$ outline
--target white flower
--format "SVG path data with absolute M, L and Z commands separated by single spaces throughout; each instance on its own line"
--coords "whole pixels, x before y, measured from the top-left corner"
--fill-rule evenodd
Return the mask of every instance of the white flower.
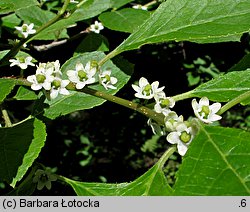
M 34 25 L 32 22 L 30 25 L 26 24 L 23 24 L 23 25 L 19 27 L 15 27 L 17 31 L 21 33 L 22 34 L 24 38 L 26 38 L 31 34 L 33 34 L 37 32 L 35 31 L 37 30 L 33 29 Z
M 188 147 L 193 139 L 194 135 L 194 133 L 191 127 L 187 127 L 185 123 L 179 123 L 176 128 L 176 131 L 169 133 L 166 138 L 169 143 L 173 144 L 177 144 L 178 153 L 183 156 L 184 156 L 188 148 Z
M 175 131 L 178 124 L 183 123 L 184 121 L 184 119 L 182 115 L 179 116 L 175 113 L 177 112 L 172 111 L 170 112 L 166 115 L 164 120 L 165 124 L 165 127 L 167 131 Z
M 85 67 L 81 63 L 77 63 L 75 67 L 75 70 L 69 70 L 67 71 L 67 75 L 70 81 L 74 83 L 76 83 L 76 88 L 78 89 L 82 89 L 85 85 L 94 83 L 95 81 L 96 67 L 91 67 L 91 63 L 89 62 L 88 62 Z
M 100 82 L 106 90 L 111 89 L 116 89 L 118 88 L 113 85 L 116 84 L 118 80 L 117 79 L 117 78 L 111 76 L 111 70 L 104 70 L 106 71 L 102 71 L 99 75 L 99 80 Z
M 158 89 L 159 83 L 160 82 L 156 81 L 151 84 L 149 84 L 148 80 L 142 76 L 139 80 L 139 86 L 134 84 L 132 84 L 133 89 L 137 92 L 135 95 L 138 98 L 147 99 L 158 98 L 158 94 L 160 96 L 162 96 L 164 92 L 163 93 L 164 86 Z
M 169 97 L 166 97 L 162 98 L 158 99 L 160 100 L 156 100 L 156 105 L 155 103 L 154 110 L 158 113 L 163 113 L 165 116 L 169 114 L 172 111 L 168 108 L 173 108 L 175 104 L 175 102 L 173 98 Z
M 70 0 L 70 3 L 73 3 L 78 4 L 79 2 L 80 1 Z
M 136 5 L 134 5 L 133 8 L 136 9 L 146 10 L 149 9 L 145 6 L 138 4 Z
M 101 22 L 95 21 L 94 24 L 90 25 L 89 30 L 96 33 L 100 33 L 100 31 L 104 29 L 104 27 Z
M 165 130 L 157 123 L 153 120 L 152 119 L 148 119 L 147 123 L 151 128 L 154 134 L 158 135 L 160 136 L 165 135 Z
M 42 68 L 45 68 L 47 70 L 51 69 L 52 73 L 53 76 L 61 78 L 62 77 L 62 73 L 60 69 L 60 65 L 59 60 L 57 60 L 53 62 L 48 62 L 44 64 Z
M 32 83 L 31 88 L 34 90 L 39 90 L 43 88 L 46 90 L 50 90 L 51 88 L 51 81 L 52 83 L 55 77 L 53 74 L 54 68 L 50 67 L 46 67 L 47 64 L 45 63 L 40 63 L 38 67 L 37 66 L 36 74 L 27 77 L 27 80 Z
M 29 66 L 27 65 L 34 66 L 36 65 L 31 62 L 32 61 L 32 57 L 28 56 L 26 58 L 24 57 L 17 57 L 17 59 L 10 59 L 9 62 L 11 62 L 10 67 L 17 65 L 18 66 L 22 69 L 25 69 Z
M 205 123 L 212 123 L 212 122 L 220 120 L 222 117 L 216 114 L 220 109 L 221 108 L 221 104 L 219 103 L 214 103 L 211 105 L 209 105 L 209 99 L 206 97 L 202 97 L 199 102 L 198 104 L 195 98 L 194 100 L 193 98 L 192 103 L 192 107 L 194 111 L 194 112 L 197 117 L 198 118 Z
M 71 82 L 68 80 L 63 80 L 60 78 L 56 77 L 51 84 L 50 97 L 52 99 L 54 99 L 59 95 L 57 94 L 68 95 L 70 94 L 68 90 L 67 91 L 66 86 Z

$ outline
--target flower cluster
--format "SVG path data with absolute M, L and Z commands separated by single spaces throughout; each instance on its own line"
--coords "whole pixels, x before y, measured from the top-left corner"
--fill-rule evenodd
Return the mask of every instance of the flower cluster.
M 62 73 L 60 70 L 60 64 L 58 60 L 54 62 L 42 63 L 40 63 L 37 67 L 36 74 L 28 76 L 27 80 L 32 83 L 30 87 L 34 90 L 39 90 L 44 89 L 49 92 L 49 99 L 53 99 L 57 97 L 59 93 L 64 95 L 68 95 L 70 94 L 66 87 L 69 83 L 71 81 L 67 80 L 62 80 Z
M 135 95 L 138 98 L 147 99 L 145 100 L 153 99 L 155 100 L 154 109 L 155 112 L 164 115 L 164 126 L 160 125 L 151 119 L 148 120 L 148 125 L 150 125 L 154 134 L 157 134 L 161 136 L 167 133 L 166 139 L 169 143 L 178 145 L 176 146 L 180 155 L 184 156 L 197 131 L 195 124 L 191 121 L 185 121 L 182 115 L 178 116 L 176 112 L 171 110 L 175 105 L 175 100 L 171 97 L 167 97 L 163 90 L 164 86 L 159 88 L 159 83 L 160 82 L 156 81 L 150 84 L 146 78 L 140 77 L 138 85 L 133 84 L 132 87 L 136 92 Z M 221 103 L 215 103 L 209 106 L 209 101 L 207 97 L 200 98 L 199 104 L 194 98 L 192 101 L 192 106 L 195 114 L 202 122 L 207 123 L 211 123 L 221 119 L 221 116 L 216 114 L 221 108 Z
M 67 71 L 67 75 L 70 81 L 76 84 L 76 89 L 81 89 L 86 86 L 86 85 L 91 84 L 98 82 L 107 90 L 110 89 L 116 89 L 118 88 L 114 86 L 118 81 L 116 77 L 111 76 L 112 72 L 108 69 L 102 70 L 98 70 L 97 67 L 96 61 L 90 61 L 92 62 L 88 62 L 84 67 L 82 63 L 77 63 L 74 70 L 69 70 Z
M 68 79 L 62 79 L 62 72 L 61 72 L 59 60 L 53 62 L 41 63 L 36 67 L 36 73 L 27 77 L 27 81 L 31 82 L 31 89 L 35 91 L 45 89 L 48 99 L 54 99 L 60 94 L 64 95 L 68 95 L 71 93 L 66 89 L 70 82 L 74 84 L 76 89 L 81 89 L 90 84 L 98 82 L 107 90 L 110 89 L 118 89 L 115 85 L 118 81 L 115 77 L 111 76 L 112 73 L 110 69 L 98 70 L 96 61 L 87 62 L 86 66 L 79 62 L 75 64 L 75 69 L 66 71 L 66 75 L 68 76 Z M 11 62 L 10 66 L 18 65 L 22 69 L 27 69 L 28 65 L 35 66 L 31 61 L 32 57 L 29 56 L 25 58 L 10 59 L 9 61 Z

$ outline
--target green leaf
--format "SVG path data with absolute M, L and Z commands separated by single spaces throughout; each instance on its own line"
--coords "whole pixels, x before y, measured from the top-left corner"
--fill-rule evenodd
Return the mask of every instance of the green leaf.
M 99 17 L 99 19 L 103 24 L 106 27 L 113 30 L 131 33 L 143 23 L 146 19 L 150 17 L 150 12 L 142 10 L 134 9 L 130 8 L 127 8 L 117 11 L 102 13 Z
M 81 53 L 96 51 L 102 51 L 104 52 L 109 50 L 108 45 L 109 47 L 108 41 L 105 37 L 99 34 L 95 33 L 91 33 L 87 35 L 78 46 L 75 51 L 74 56 Z
M 111 0 L 112 7 L 115 9 L 117 9 L 127 4 L 128 3 L 132 2 L 133 1 L 135 0 Z
M 249 141 L 250 133 L 242 130 L 210 126 L 201 126 L 199 133 L 195 138 L 191 144 L 188 151 L 185 156 L 177 174 L 177 179 L 174 188 L 174 195 L 186 195 L 190 196 L 193 195 L 198 196 L 202 195 L 225 196 L 227 195 L 232 196 L 250 196 L 250 143 Z
M 76 12 L 72 14 L 68 20 L 76 22 L 77 21 L 85 20 L 96 16 L 100 14 L 104 11 L 110 8 L 111 4 L 111 0 L 90 0 L 85 2 Z
M 7 95 L 11 92 L 15 85 L 15 81 L 13 80 L 8 79 L 0 78 L 0 89 L 1 87 L 0 94 L 0 103 L 3 102 Z
M 26 88 L 27 87 L 20 86 L 16 94 L 13 98 L 17 100 L 36 100 L 38 98 L 35 92 L 31 90 Z
M 247 54 L 236 64 L 228 70 L 229 72 L 232 71 L 240 71 L 245 70 L 249 68 L 250 68 L 250 53 Z
M 34 5 L 38 5 L 38 2 L 35 0 L 1 0 L 0 5 L 0 14 L 5 14 L 16 11 L 16 10 L 28 7 Z
M 21 57 L 25 57 L 32 56 L 27 53 L 22 51 L 19 51 L 15 57 L 16 58 Z M 8 50 L 2 50 L 4 51 L 0 51 L 0 59 L 1 59 L 10 51 Z M 36 62 L 38 61 L 34 58 L 33 57 L 32 62 Z
M 48 21 L 56 16 L 55 14 L 49 11 L 43 10 L 39 7 L 37 6 L 31 6 L 24 9 L 18 10 L 16 13 L 16 15 L 22 19 L 24 21 L 30 23 L 35 23 L 33 24 L 37 27 L 44 25 L 43 24 L 48 22 Z
M 24 9 L 19 10 L 15 13 L 26 23 L 34 23 L 35 26 L 33 27 L 36 29 L 40 27 L 56 16 L 57 15 L 49 11 L 42 10 L 42 9 L 36 6 L 32 6 Z M 34 39 L 43 40 L 52 40 L 60 38 L 66 38 L 68 37 L 66 31 L 67 30 L 60 29 L 56 30 L 56 29 L 52 31 L 45 30 L 40 33 L 34 37 Z
M 0 14 L 7 14 L 13 11 L 14 11 L 14 5 L 15 4 L 11 3 L 0 2 Z
M 45 109 L 44 115 L 50 119 L 54 119 L 61 115 L 65 115 L 72 112 L 79 110 L 89 109 L 100 105 L 105 102 L 105 100 L 77 91 L 71 91 L 70 95 L 66 96 L 60 95 L 55 99 L 50 101 L 45 102 L 50 106 Z M 111 61 L 109 61 L 103 65 L 101 69 L 105 70 L 106 69 L 112 69 L 112 76 L 116 77 L 119 80 L 115 86 L 118 88 L 115 90 L 110 90 L 106 91 L 102 86 L 98 84 L 89 86 L 89 87 L 97 90 L 106 92 L 110 94 L 114 94 L 120 90 L 128 81 L 133 70 L 121 70 Z M 65 79 L 66 77 L 66 72 L 69 70 L 74 70 L 77 62 L 80 62 L 85 65 L 89 61 L 94 60 L 99 61 L 106 55 L 102 52 L 91 52 L 89 53 L 85 53 L 74 57 L 67 61 L 62 67 L 62 72 Z
M 201 85 L 191 91 L 191 95 L 198 97 L 202 97 L 204 96 L 208 97 L 211 101 L 227 102 L 235 98 L 241 94 L 246 92 L 250 90 L 250 70 L 245 70 L 247 71 L 231 72 L 230 72 L 224 75 L 220 75 L 220 76 Z
M 73 188 L 77 195 L 82 196 L 143 196 L 168 196 L 172 195 L 172 188 L 168 184 L 165 176 L 162 169 L 166 161 L 170 155 L 168 150 L 159 160 L 154 166 L 141 176 L 134 181 L 130 183 L 111 184 L 109 183 L 88 183 L 75 181 L 65 178 L 62 179 L 67 182 Z
M 250 0 L 226 0 L 228 1 L 220 0 L 215 1 L 199 0 L 168 0 L 161 4 L 151 17 L 144 22 L 139 29 L 132 34 L 115 50 L 117 54 L 127 50 L 136 49 L 145 44 L 169 41 L 188 41 L 202 43 L 222 42 L 229 41 L 239 41 L 241 35 L 245 32 L 249 31 L 250 25 L 248 20 L 250 19 Z
M 17 181 L 20 181 L 34 161 L 38 156 L 41 150 L 44 145 L 46 134 L 45 126 L 42 121 L 34 118 L 30 118 L 18 124 L 11 127 L 5 128 L 0 128 L 0 138 L 1 136 L 0 145 L 0 180 L 5 181 L 10 184 L 14 187 Z
M 14 29 L 14 27 L 19 25 L 21 22 L 21 21 L 15 14 L 12 14 L 5 16 L 1 18 L 2 22 L 2 26 L 3 26 Z

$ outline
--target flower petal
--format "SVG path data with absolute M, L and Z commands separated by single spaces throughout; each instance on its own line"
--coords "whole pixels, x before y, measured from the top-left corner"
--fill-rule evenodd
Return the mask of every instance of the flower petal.
M 60 94 L 65 95 L 69 95 L 71 93 L 65 88 L 61 88 L 59 91 Z
M 191 103 L 192 105 L 192 107 L 195 113 L 197 111 L 199 107 L 198 108 L 198 104 L 196 100 L 197 99 L 193 99 Z
M 146 78 L 142 77 L 139 79 L 139 87 L 141 87 L 141 88 L 149 84 L 148 80 Z
M 47 81 L 45 81 L 42 85 L 45 90 L 50 90 L 51 88 L 51 83 Z
M 134 84 L 132 84 L 132 88 L 137 92 L 140 93 L 141 92 L 141 88 L 138 86 Z
M 178 153 L 182 156 L 184 156 L 187 151 L 188 148 L 184 143 L 180 142 L 177 144 Z
M 208 107 L 211 109 L 212 113 L 216 113 L 220 110 L 221 106 L 221 104 L 219 103 L 214 103 L 210 106 Z
M 202 97 L 199 102 L 199 105 L 202 105 L 209 106 L 209 99 L 206 97 Z
M 78 82 L 76 85 L 77 90 L 78 89 L 82 89 L 86 84 L 85 82 Z
M 39 90 L 42 89 L 42 85 L 40 84 L 32 84 L 31 87 L 31 89 L 37 91 L 35 90 Z
M 179 136 L 178 132 L 170 132 L 167 136 L 167 138 L 166 138 L 169 143 L 173 144 L 177 144 L 179 141 Z
M 222 117 L 216 114 L 212 114 L 210 118 L 209 116 L 209 120 L 211 124 L 212 122 L 220 120 Z
M 59 91 L 58 89 L 53 89 L 50 91 L 50 95 L 51 99 L 55 99 L 58 95 Z

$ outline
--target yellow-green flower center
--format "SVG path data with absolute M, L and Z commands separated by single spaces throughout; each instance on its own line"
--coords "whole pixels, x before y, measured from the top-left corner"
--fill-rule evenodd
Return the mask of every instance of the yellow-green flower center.
M 95 60 L 94 60 L 89 63 L 91 63 L 90 67 L 93 68 L 99 67 L 98 66 L 98 62 Z
M 18 59 L 20 63 L 25 63 L 25 58 L 23 57 L 19 57 Z
M 177 120 L 175 120 L 172 118 L 167 121 L 173 125 L 176 121 Z
M 39 83 L 43 83 L 45 81 L 46 77 L 45 76 L 41 74 L 37 74 L 36 77 L 37 82 Z
M 78 76 L 82 82 L 82 80 L 85 80 L 87 79 L 87 75 L 85 71 L 83 70 L 79 70 L 78 72 Z
M 109 75 L 105 75 L 106 82 L 110 82 L 110 76 Z
M 60 87 L 61 86 L 61 82 L 58 80 L 54 80 L 52 83 L 52 87 L 53 85 L 56 89 Z
M 144 88 L 143 93 L 145 93 L 148 97 L 150 94 L 150 90 L 151 92 L 152 86 L 149 84 L 147 84 Z
M 204 117 L 203 118 L 207 119 L 209 114 L 210 114 L 210 111 L 209 106 L 204 106 L 206 105 L 202 106 L 202 109 L 200 113 L 201 115 L 204 114 Z
M 160 101 L 160 105 L 162 108 L 169 107 L 170 103 L 169 99 L 164 99 Z
M 188 143 L 190 141 L 191 137 L 191 135 L 185 131 L 183 131 L 180 136 L 180 140 L 184 143 Z
M 25 25 L 22 26 L 22 31 L 25 32 L 29 31 L 28 30 L 28 27 Z

